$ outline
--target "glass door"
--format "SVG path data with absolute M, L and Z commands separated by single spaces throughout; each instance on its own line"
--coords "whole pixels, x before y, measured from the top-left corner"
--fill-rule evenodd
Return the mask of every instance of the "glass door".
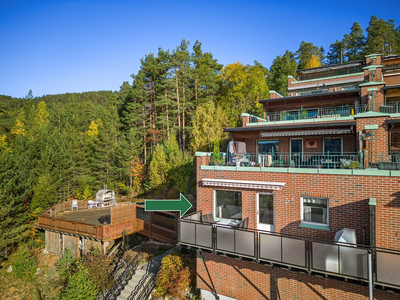
M 303 140 L 301 139 L 291 139 L 290 142 L 290 150 L 291 154 L 290 157 L 291 161 L 290 162 L 290 166 L 292 167 L 301 166 L 303 147 Z
M 270 231 L 274 231 L 274 207 L 273 194 L 258 194 L 257 201 L 257 229 Z

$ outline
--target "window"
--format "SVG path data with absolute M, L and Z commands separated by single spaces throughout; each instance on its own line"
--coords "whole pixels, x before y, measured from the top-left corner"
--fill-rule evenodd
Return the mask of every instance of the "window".
M 235 219 L 242 220 L 242 196 L 241 192 L 229 191 L 215 190 L 215 205 L 216 217 L 230 219 Z
M 329 214 L 328 209 L 328 199 L 323 198 L 307 197 L 302 197 L 302 221 L 306 222 L 315 223 L 326 225 L 328 225 Z
M 324 152 L 326 155 L 329 150 L 329 154 L 336 155 L 334 154 L 338 155 L 342 154 L 342 139 L 340 138 L 335 138 L 331 139 L 324 139 Z
M 259 153 L 268 153 L 275 152 L 279 151 L 279 140 L 267 140 L 269 141 L 263 140 L 259 140 L 261 141 L 257 141 L 258 154 Z

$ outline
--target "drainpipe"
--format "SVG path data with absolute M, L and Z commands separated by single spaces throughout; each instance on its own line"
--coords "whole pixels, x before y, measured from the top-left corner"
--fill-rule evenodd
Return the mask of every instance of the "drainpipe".
M 375 267 L 376 269 L 376 205 L 377 203 L 375 198 L 369 198 L 370 222 L 370 249 L 368 253 L 368 271 L 369 293 L 369 299 L 372 300 L 374 299 L 373 295 L 374 279 L 376 272 Z

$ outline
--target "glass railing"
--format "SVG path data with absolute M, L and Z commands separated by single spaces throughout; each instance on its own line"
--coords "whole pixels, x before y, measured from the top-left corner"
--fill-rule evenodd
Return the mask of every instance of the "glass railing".
M 304 152 L 300 153 L 274 152 L 258 154 L 253 154 L 249 153 L 243 154 L 229 154 L 221 153 L 219 157 L 215 158 L 212 153 L 206 157 L 206 165 L 215 166 L 255 167 L 259 168 L 261 167 L 310 168 L 335 169 L 365 169 L 374 168 L 384 170 L 400 170 L 400 153 L 390 154 L 381 152 L 379 153 L 362 153 L 358 152 L 350 153 L 337 153 L 328 151 L 326 152 Z
M 316 70 L 315 72 L 304 74 L 299 75 L 298 78 L 299 81 L 315 79 L 320 78 L 322 78 L 334 76 L 339 76 L 357 73 L 363 72 L 363 65 L 359 65 L 361 66 L 356 66 L 351 68 L 341 69 L 329 69 L 328 67 L 328 70 L 320 71 Z
M 213 223 L 202 222 L 201 212 L 197 212 L 196 216 L 200 214 L 200 218 L 183 217 L 179 221 L 179 228 L 178 241 L 180 245 L 202 249 L 216 253 L 227 254 L 260 262 L 272 263 L 282 266 L 306 270 L 310 272 L 326 274 L 365 281 L 368 279 L 368 253 L 375 253 L 376 259 L 372 260 L 373 264 L 371 267 L 376 270 L 376 282 L 383 285 L 398 287 L 400 283 L 398 272 L 400 265 L 400 253 L 396 250 L 377 248 L 373 248 L 363 245 L 344 243 L 337 243 L 326 240 L 266 231 L 249 228 L 239 228 L 235 226 L 220 225 L 218 221 Z
M 275 112 L 267 112 L 266 117 L 267 121 L 284 121 L 289 120 L 312 119 L 318 118 L 339 117 L 345 117 L 355 115 L 366 111 L 367 107 L 366 105 L 344 105 L 340 106 L 331 107 L 313 108 L 308 108 L 306 109 L 302 108 L 295 110 L 290 110 Z

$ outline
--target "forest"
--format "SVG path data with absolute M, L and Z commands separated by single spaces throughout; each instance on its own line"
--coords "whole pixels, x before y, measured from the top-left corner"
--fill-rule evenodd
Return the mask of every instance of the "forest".
M 55 203 L 73 198 L 92 199 L 97 191 L 105 185 L 122 197 L 175 198 L 180 194 L 196 193 L 194 158 L 194 151 L 223 151 L 229 137 L 223 132 L 223 127 L 241 126 L 240 113 L 245 112 L 260 115 L 263 109 L 257 100 L 269 98 L 269 90 L 282 91 L 287 88 L 287 75 L 295 76 L 297 69 L 317 67 L 326 64 L 360 60 L 368 53 L 381 53 L 385 56 L 400 53 L 400 26 L 396 27 L 394 20 L 385 20 L 372 16 L 365 32 L 356 21 L 343 39 L 334 41 L 327 51 L 317 45 L 303 41 L 296 51 L 288 51 L 277 56 L 269 68 L 256 61 L 251 65 L 244 65 L 238 62 L 222 66 L 211 52 L 202 51 L 202 42 L 196 41 L 193 45 L 184 39 L 174 50 L 158 49 L 158 53 L 147 54 L 142 60 L 139 71 L 132 75 L 132 82 L 124 81 L 118 91 L 104 91 L 50 95 L 35 97 L 32 90 L 22 99 L 0 95 L 0 258 L 8 253 L 18 244 L 35 238 L 37 233 L 33 226 L 36 216 Z

